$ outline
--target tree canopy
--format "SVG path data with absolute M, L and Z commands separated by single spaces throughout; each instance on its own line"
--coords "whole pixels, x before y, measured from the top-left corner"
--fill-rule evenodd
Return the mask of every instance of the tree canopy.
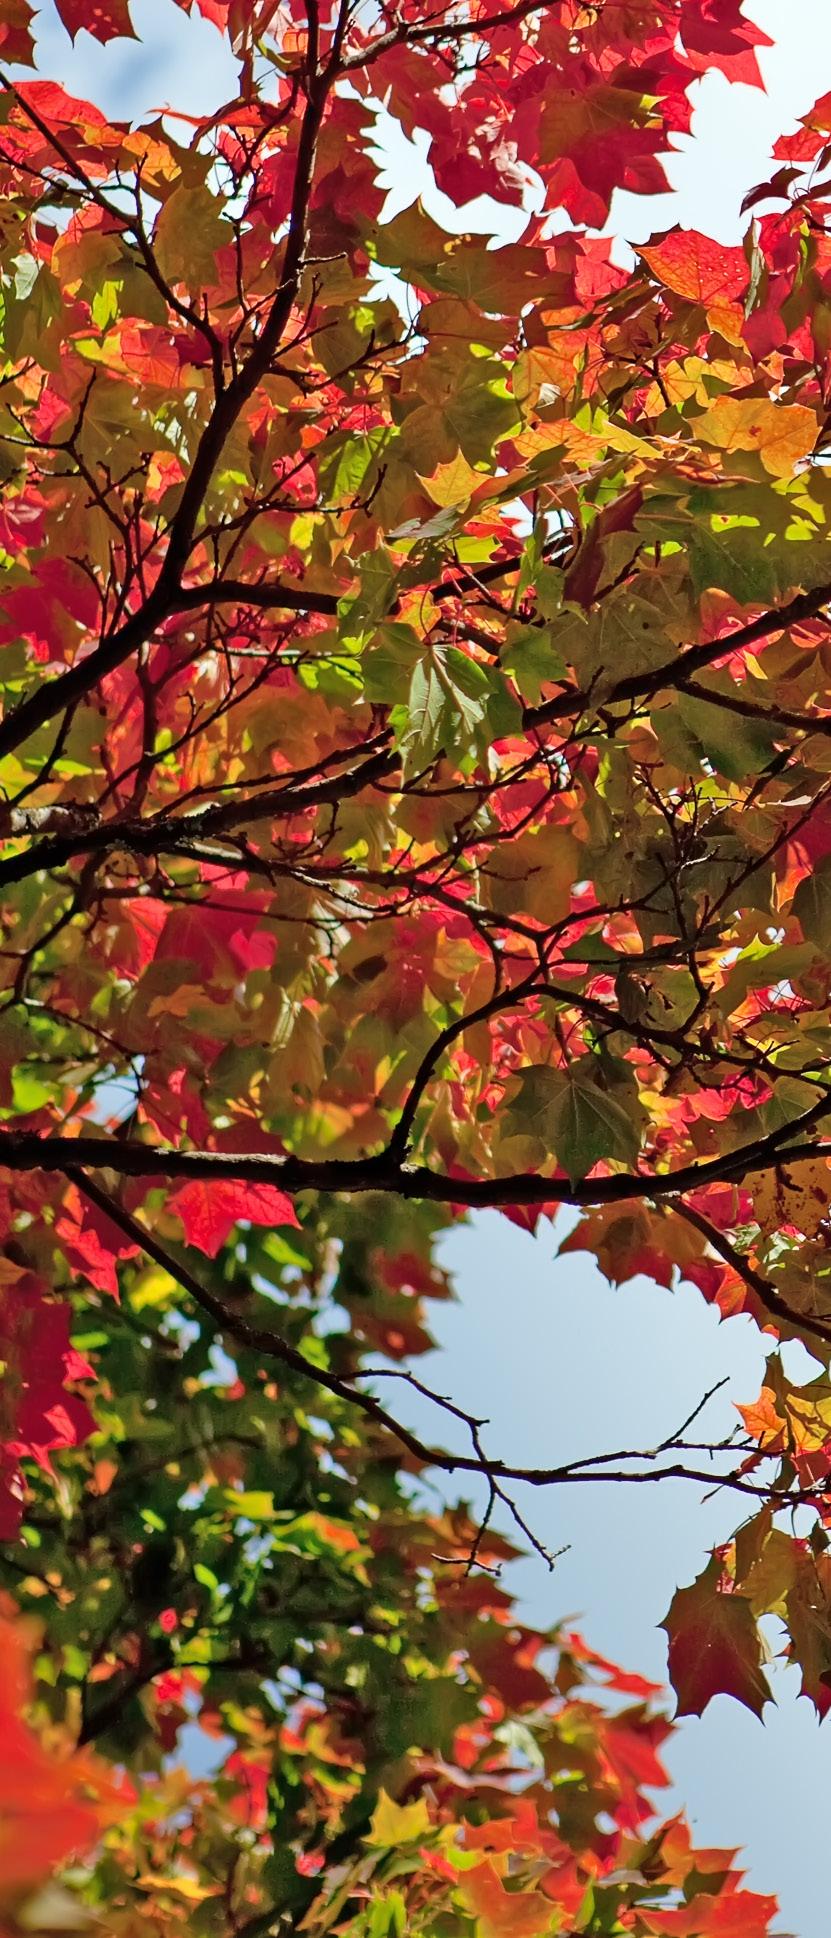
M 530 1630 L 497 1576 L 515 1541 L 539 1547 L 526 1487 L 675 1476 L 733 1492 L 737 1532 L 668 1610 L 669 1673 L 682 1715 L 727 1692 L 761 1715 L 770 1694 L 760 1620 L 773 1613 L 820 1716 L 831 1698 L 831 696 L 829 95 L 777 144 L 771 179 L 750 193 L 741 247 L 672 229 L 621 268 L 605 228 L 616 188 L 647 196 L 666 186 L 662 158 L 690 127 L 692 82 L 711 69 L 755 86 L 763 36 L 734 0 L 380 0 L 198 0 L 239 60 L 239 96 L 201 120 L 166 111 L 134 128 L 34 77 L 29 0 L 0 0 L 2 381 L 0 385 L 0 1194 L 0 1511 L 5 1764 L 0 1772 L 0 1910 L 10 1932 L 105 1926 L 121 1938 L 347 1932 L 353 1938 L 540 1938 L 560 1932 L 690 1938 L 764 1938 L 776 1905 L 744 1888 L 729 1852 L 693 1850 L 683 1821 L 655 1822 L 661 1692 L 600 1659 L 574 1634 Z M 563 1249 L 588 1249 L 611 1281 L 690 1279 L 723 1315 L 750 1312 L 770 1341 L 765 1387 L 729 1442 L 710 1447 L 697 1414 L 662 1444 L 527 1470 L 469 1412 L 434 1394 L 435 1438 L 412 1433 L 395 1404 L 429 1338 L 429 1302 L 451 1294 L 436 1245 L 452 1221 L 491 1206 L 532 1230 L 567 1205 L 581 1214 Z M 387 219 L 378 173 L 388 124 L 428 134 L 435 181 L 459 209 L 481 194 L 529 213 L 519 243 L 442 228 L 418 202 Z M 126 0 L 58 0 L 62 22 L 103 39 L 133 33 Z M 797 1386 L 778 1353 L 794 1337 L 816 1357 L 816 1377 Z M 484 1479 L 483 1517 L 456 1496 Z

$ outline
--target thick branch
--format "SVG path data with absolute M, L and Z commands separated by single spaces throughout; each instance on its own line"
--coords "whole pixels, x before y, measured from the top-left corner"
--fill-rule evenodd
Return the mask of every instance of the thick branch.
M 603 707 L 623 701 L 640 698 L 684 684 L 690 676 L 709 665 L 789 627 L 819 616 L 831 600 L 831 583 L 807 592 L 799 593 L 782 607 L 770 609 L 731 633 L 689 648 L 658 668 L 624 677 L 603 695 Z M 590 705 L 589 697 L 568 689 L 553 698 L 525 711 L 524 722 L 526 726 L 539 726 L 560 718 L 572 717 Z
M 147 856 L 193 852 L 193 844 L 264 821 L 297 815 L 329 803 L 336 805 L 398 769 L 399 757 L 385 744 L 354 768 L 299 787 L 284 785 L 184 814 L 157 814 L 151 818 L 113 819 L 97 822 L 80 819 L 70 807 L 47 810 L 53 822 L 75 823 L 66 832 L 53 834 L 32 847 L 0 862 L 0 887 L 10 886 L 46 869 L 60 867 L 79 855 L 95 855 L 117 848 Z M 17 827 L 13 815 L 11 833 L 23 833 L 39 817 L 43 821 L 43 811 L 34 810 L 30 816 L 19 815 L 25 826 Z M 215 860 L 217 856 L 207 853 L 202 859 Z
M 75 1137 L 0 1129 L 0 1164 L 10 1169 L 69 1174 L 77 1169 L 109 1170 L 116 1175 L 167 1179 L 226 1178 L 272 1184 L 292 1195 L 306 1190 L 353 1194 L 376 1192 L 470 1208 L 565 1204 L 583 1207 L 688 1194 L 720 1182 L 736 1182 L 748 1174 L 807 1157 L 831 1157 L 831 1143 L 808 1139 L 806 1133 L 831 1112 L 828 1096 L 823 1094 L 804 1116 L 754 1142 L 705 1161 L 662 1172 L 624 1172 L 576 1181 L 533 1173 L 478 1179 L 448 1175 L 397 1159 L 391 1151 L 355 1159 L 321 1158 L 186 1150 L 89 1135 Z
M 195 610 L 220 604 L 246 605 L 260 609 L 337 616 L 342 599 L 347 593 L 330 592 L 273 580 L 248 581 L 221 576 L 201 584 L 180 588 L 175 601 L 175 611 Z M 429 581 L 422 589 L 436 602 L 456 597 L 468 599 L 478 586 L 495 583 L 521 568 L 522 554 L 517 553 L 480 565 L 460 578 L 443 578 Z M 568 533 L 558 536 L 546 547 L 545 556 L 548 561 L 565 551 Z M 398 600 L 394 599 L 388 616 L 393 616 L 398 608 Z

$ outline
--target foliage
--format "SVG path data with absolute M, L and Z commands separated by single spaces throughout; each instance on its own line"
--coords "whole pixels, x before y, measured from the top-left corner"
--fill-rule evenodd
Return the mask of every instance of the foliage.
M 275 1916 L 310 1931 L 534 1934 L 561 1928 L 670 1934 L 689 1903 L 703 1921 L 738 1914 L 763 1938 L 773 1903 L 743 1890 L 729 1853 L 695 1853 L 679 1820 L 656 1826 L 650 1790 L 666 1782 L 658 1753 L 669 1726 L 654 1713 L 655 1688 L 592 1655 L 576 1636 L 539 1633 L 518 1621 L 496 1571 L 512 1551 L 502 1536 L 478 1530 L 464 1506 L 428 1514 L 386 1433 L 357 1425 L 349 1401 L 268 1363 L 243 1332 L 279 1315 L 288 1346 L 325 1374 L 354 1365 L 355 1344 L 388 1328 L 393 1264 L 438 1297 L 447 1290 L 425 1262 L 435 1216 L 384 1201 L 335 1207 L 333 1225 L 309 1219 L 301 1236 L 250 1228 L 211 1265 L 205 1280 L 235 1315 L 234 1359 L 216 1353 L 213 1329 L 181 1317 L 179 1287 L 161 1268 L 134 1258 L 121 1271 L 121 1304 L 93 1293 L 76 1301 L 83 1348 L 96 1357 L 96 1431 L 76 1454 L 62 1457 L 60 1491 L 34 1470 L 16 1594 L 48 1621 L 36 1720 L 129 1767 L 136 1792 L 105 1831 L 97 1861 L 75 1880 L 113 1933 L 271 1931 Z M 333 1299 L 350 1313 L 350 1330 L 321 1337 L 320 1320 Z M 465 1566 L 475 1542 L 479 1569 Z
M 514 1512 L 512 1481 L 719 1475 L 748 1518 L 666 1617 L 681 1712 L 724 1690 L 760 1711 L 768 1693 L 758 1621 L 777 1614 L 819 1713 L 831 1703 L 830 1223 L 831 770 L 827 646 L 831 269 L 822 176 L 831 152 L 831 96 L 778 144 L 773 178 L 750 195 L 744 247 L 671 231 L 622 270 L 602 229 L 615 191 L 662 188 L 661 156 L 690 125 L 689 85 L 708 68 L 757 86 L 760 34 L 733 0 L 518 0 L 510 5 L 364 7 L 347 0 L 199 0 L 239 57 L 239 98 L 196 123 L 170 114 L 133 129 L 21 72 L 32 57 L 28 0 L 0 0 L 2 189 L 0 1082 L 2 1188 L 0 1518 L 9 1588 L 45 1624 L 29 1721 L 129 1766 L 134 1792 L 69 1881 L 113 1931 L 451 1933 L 761 1934 L 774 1907 L 743 1892 L 725 1854 L 693 1853 L 679 1823 L 650 1831 L 644 1791 L 662 1780 L 650 1696 L 568 1639 L 524 1629 L 490 1571 L 510 1550 L 490 1516 Z M 566 1203 L 582 1215 L 566 1246 L 589 1248 L 612 1281 L 684 1273 L 724 1315 L 746 1309 L 772 1334 L 766 1386 L 732 1443 L 713 1450 L 683 1429 L 661 1448 L 528 1472 L 485 1450 L 480 1423 L 439 1399 L 470 1451 L 432 1447 L 400 1424 L 364 1355 L 406 1360 L 429 1345 L 423 1300 L 447 1295 L 434 1244 L 449 1220 L 488 1205 L 531 1227 Z M 377 167 L 387 117 L 428 134 L 435 180 L 458 206 L 481 194 L 538 210 L 511 246 L 439 227 L 418 203 L 387 218 Z M 426 1469 L 487 1478 L 485 1524 L 463 1507 L 426 1511 Z M 61 19 L 102 39 L 132 31 L 125 0 L 61 0 Z M 788 1380 L 777 1340 L 802 1337 L 820 1362 L 809 1387 Z M 622 1715 L 591 1698 L 594 1677 L 637 1699 Z M 184 1774 L 193 1728 L 214 1775 Z

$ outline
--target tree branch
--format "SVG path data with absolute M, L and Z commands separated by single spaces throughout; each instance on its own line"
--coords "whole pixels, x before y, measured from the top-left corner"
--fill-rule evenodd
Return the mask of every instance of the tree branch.
M 617 682 L 602 698 L 604 707 L 623 701 L 653 695 L 662 689 L 683 685 L 692 674 L 713 663 L 789 627 L 819 616 L 831 602 L 831 582 L 809 592 L 800 592 L 782 607 L 769 610 L 730 633 L 689 648 L 661 666 L 647 672 L 630 675 Z M 589 697 L 568 689 L 553 698 L 525 711 L 523 724 L 539 726 L 583 711 L 589 703 Z
M 727 1236 L 690 1205 L 680 1202 L 673 1207 L 677 1214 L 700 1233 L 715 1252 L 734 1270 L 736 1274 L 753 1293 L 765 1311 L 773 1318 L 781 1321 L 801 1332 L 807 1331 L 826 1342 L 831 1342 L 831 1322 L 793 1311 L 770 1280 L 766 1278 L 740 1253 Z
M 653 1484 L 665 1479 L 681 1479 L 723 1488 L 766 1501 L 777 1496 L 791 1504 L 826 1498 L 822 1485 L 786 1490 L 748 1480 L 743 1473 L 721 1473 L 680 1460 L 660 1465 L 666 1455 L 702 1451 L 713 1457 L 731 1452 L 730 1443 L 687 1443 L 680 1434 L 666 1438 L 655 1448 L 590 1456 L 547 1468 L 522 1466 L 487 1456 L 480 1440 L 484 1422 L 400 1369 L 365 1368 L 355 1378 L 399 1377 L 404 1379 L 448 1415 L 466 1424 L 475 1450 L 467 1456 L 430 1445 L 382 1406 L 374 1395 L 361 1391 L 349 1380 L 311 1362 L 275 1330 L 255 1325 L 226 1306 L 109 1194 L 80 1171 L 70 1170 L 71 1181 L 140 1248 L 172 1277 L 218 1328 L 239 1344 L 308 1378 L 311 1383 L 353 1406 L 398 1441 L 422 1466 L 450 1473 L 478 1474 L 487 1482 L 490 1493 L 486 1519 L 497 1497 L 507 1506 L 521 1528 L 550 1565 L 553 1558 L 542 1548 L 500 1483 L 525 1483 L 537 1487 L 605 1482 L 620 1484 Z M 683 1425 L 690 1425 L 716 1389 L 711 1388 Z M 630 1463 L 643 1462 L 641 1470 L 630 1471 Z
M 318 135 L 335 74 L 313 75 L 310 80 L 298 138 L 297 157 L 280 280 L 268 317 L 245 361 L 218 396 L 201 435 L 169 530 L 167 546 L 156 583 L 138 610 L 88 654 L 80 657 L 58 677 L 41 683 L 0 721 L 0 758 L 13 751 L 37 729 L 94 688 L 126 660 L 176 608 L 205 496 L 221 453 L 245 405 L 270 367 L 295 302 L 304 264 L 308 216 Z
M 60 867 L 79 855 L 103 854 L 112 849 L 124 849 L 145 856 L 194 852 L 192 844 L 263 821 L 298 815 L 328 803 L 336 804 L 398 770 L 399 756 L 385 744 L 355 768 L 302 786 L 279 785 L 258 794 L 211 805 L 189 813 L 159 813 L 149 818 L 90 820 L 89 815 L 60 805 L 46 810 L 32 810 L 29 814 L 11 811 L 11 835 L 31 832 L 45 821 L 72 827 L 0 862 L 0 888 L 15 884 L 42 870 Z M 216 854 L 206 853 L 201 859 L 216 860 Z
M 115 1175 L 166 1179 L 225 1178 L 271 1184 L 291 1194 L 309 1191 L 356 1194 L 375 1192 L 471 1208 L 567 1204 L 580 1207 L 680 1196 L 718 1182 L 738 1182 L 745 1174 L 810 1157 L 831 1157 L 831 1143 L 808 1139 L 806 1133 L 831 1112 L 831 1102 L 824 1092 L 807 1113 L 752 1143 L 702 1162 L 650 1174 L 626 1171 L 577 1181 L 531 1173 L 481 1179 L 454 1176 L 397 1159 L 389 1150 L 355 1159 L 186 1150 L 85 1134 L 77 1136 L 54 1135 L 28 1130 L 0 1130 L 0 1164 L 12 1170 L 37 1170 L 68 1175 L 80 1170 L 111 1170 Z
M 428 45 L 462 41 L 473 33 L 484 34 L 519 24 L 533 14 L 546 12 L 553 0 L 518 0 L 515 5 L 483 17 L 438 21 L 420 25 L 403 22 L 355 55 L 347 58 L 343 63 L 344 71 L 371 65 L 384 54 L 402 43 Z

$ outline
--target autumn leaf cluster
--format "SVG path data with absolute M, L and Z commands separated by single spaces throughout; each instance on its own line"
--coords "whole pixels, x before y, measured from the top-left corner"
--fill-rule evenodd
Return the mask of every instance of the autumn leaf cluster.
M 763 35 L 732 0 L 554 0 L 367 7 L 348 0 L 199 0 L 238 61 L 237 97 L 199 120 L 167 112 L 130 127 L 35 75 L 28 0 L 0 0 L 0 298 L 0 1202 L 0 1526 L 5 1584 L 25 1612 L 35 1684 L 12 1678 L 10 1725 L 56 1803 L 41 1868 L 72 1859 L 65 1887 L 115 1934 L 303 1931 L 533 1938 L 558 1931 L 761 1938 L 775 1907 L 743 1889 L 729 1853 L 692 1852 L 684 1825 L 652 1821 L 662 1735 L 651 1688 L 598 1661 L 577 1638 L 526 1628 L 493 1571 L 510 1555 L 504 1517 L 536 1540 L 511 1487 L 563 1483 L 592 1461 L 529 1472 L 483 1442 L 480 1422 L 436 1397 L 436 1440 L 420 1440 L 394 1408 L 395 1380 L 430 1343 L 428 1301 L 449 1295 L 436 1248 L 450 1220 L 493 1206 L 527 1228 L 577 1207 L 566 1250 L 588 1249 L 611 1281 L 690 1279 L 723 1315 L 747 1311 L 771 1337 L 766 1382 L 728 1445 L 706 1445 L 706 1415 L 647 1457 L 652 1472 L 731 1488 L 740 1526 L 668 1613 L 669 1668 L 683 1714 L 725 1691 L 761 1711 L 769 1695 L 761 1621 L 774 1613 L 818 1713 L 831 1704 L 831 1139 L 831 765 L 828 608 L 831 95 L 777 144 L 771 178 L 749 192 L 741 245 L 671 230 L 622 268 L 604 229 L 617 192 L 663 189 L 663 157 L 690 129 L 692 83 L 708 70 L 757 87 Z M 460 208 L 482 194 L 527 213 L 518 243 L 442 227 L 418 201 L 389 216 L 378 168 L 387 120 L 428 135 L 435 183 Z M 63 24 L 105 39 L 133 33 L 126 0 L 60 0 Z M 485 1521 L 428 1489 L 429 1470 L 487 1489 Z M 91 1743 L 131 1780 L 111 1810 L 82 1757 Z M 809 1386 L 790 1381 L 778 1349 L 800 1337 L 818 1362 Z M 7 1917 L 32 1920 L 29 1874 L 14 1879 Z M 626 1482 L 636 1451 L 595 1469 Z

